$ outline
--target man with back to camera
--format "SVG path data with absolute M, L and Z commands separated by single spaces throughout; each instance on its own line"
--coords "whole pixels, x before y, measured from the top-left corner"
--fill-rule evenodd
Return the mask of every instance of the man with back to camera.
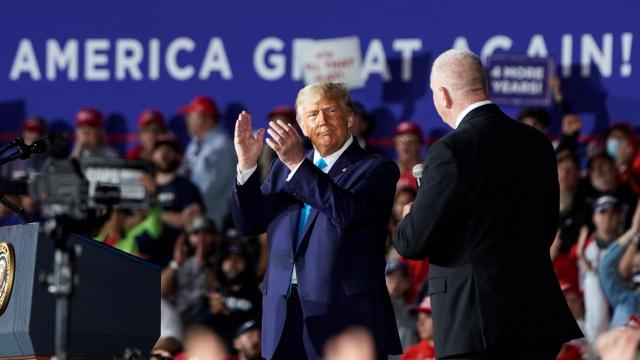
M 249 114 L 242 112 L 237 120 L 234 140 L 238 159 L 238 177 L 235 185 L 232 213 L 237 228 L 245 234 L 257 234 L 267 231 L 269 242 L 269 262 L 263 285 L 262 355 L 268 359 L 317 359 L 321 357 L 324 343 L 347 328 L 357 326 L 365 328 L 375 340 L 377 352 L 381 358 L 402 352 L 392 307 L 385 285 L 385 235 L 399 173 L 394 163 L 377 155 L 368 154 L 354 140 L 350 130 L 353 120 L 349 92 L 342 83 L 328 82 L 309 85 L 300 91 L 296 101 L 297 121 L 315 147 L 305 155 L 300 137 L 293 126 L 280 121 L 270 122 L 268 144 L 278 155 L 261 187 L 255 168 L 263 146 L 264 128 L 254 135 Z
M 413 259 L 430 257 L 429 292 L 432 301 L 435 348 L 439 359 L 554 359 L 563 343 L 582 335 L 566 304 L 552 268 L 549 249 L 557 232 L 559 195 L 555 155 L 551 143 L 543 134 L 529 126 L 513 121 L 488 100 L 485 72 L 477 55 L 465 50 L 449 50 L 440 55 L 433 63 L 430 80 L 435 108 L 446 124 L 455 130 L 431 146 L 426 159 L 422 185 L 414 203 L 406 205 L 403 220 L 396 228 L 395 247 L 401 255 Z

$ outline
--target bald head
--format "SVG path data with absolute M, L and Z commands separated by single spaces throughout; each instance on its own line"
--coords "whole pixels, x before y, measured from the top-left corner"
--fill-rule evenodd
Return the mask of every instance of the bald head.
M 437 57 L 433 64 L 431 74 L 431 81 L 435 81 L 448 89 L 454 98 L 462 98 L 470 94 L 480 92 L 486 95 L 486 77 L 484 68 L 479 58 L 473 53 L 467 50 L 452 49 L 443 53 Z
M 455 119 L 468 105 L 488 99 L 485 70 L 479 58 L 473 53 L 467 50 L 452 49 L 443 53 L 436 58 L 432 66 L 430 81 L 436 109 L 445 122 L 455 128 Z

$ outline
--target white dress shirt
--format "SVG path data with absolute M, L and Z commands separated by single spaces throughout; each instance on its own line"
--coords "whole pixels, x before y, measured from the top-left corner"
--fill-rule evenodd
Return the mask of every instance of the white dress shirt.
M 465 108 L 458 116 L 456 120 L 455 128 L 457 128 L 465 117 L 473 110 L 481 106 L 482 106 L 493 103 L 489 100 L 485 100 L 483 101 L 477 102 L 470 105 Z

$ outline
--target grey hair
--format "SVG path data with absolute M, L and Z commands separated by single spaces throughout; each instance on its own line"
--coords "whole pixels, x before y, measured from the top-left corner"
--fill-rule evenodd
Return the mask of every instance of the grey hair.
M 311 98 L 325 98 L 340 101 L 343 105 L 343 109 L 349 113 L 351 113 L 353 108 L 348 88 L 344 83 L 338 82 L 318 82 L 306 86 L 299 91 L 295 102 L 296 118 L 299 122 L 299 107 L 304 100 Z
M 452 97 L 463 96 L 472 92 L 483 91 L 486 95 L 487 91 L 487 83 L 485 71 L 481 61 L 477 55 L 468 50 L 454 49 L 450 49 L 439 55 L 433 63 L 431 73 L 431 79 L 437 81 L 449 90 Z

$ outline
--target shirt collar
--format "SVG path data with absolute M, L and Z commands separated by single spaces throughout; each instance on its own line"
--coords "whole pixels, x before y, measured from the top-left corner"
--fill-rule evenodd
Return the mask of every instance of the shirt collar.
M 353 142 L 353 136 L 349 135 L 348 139 L 345 143 L 340 149 L 333 153 L 324 157 L 323 158 L 317 150 L 314 150 L 314 155 L 313 160 L 314 164 L 322 157 L 324 160 L 327 165 L 323 171 L 327 173 L 342 154 Z
M 202 139 L 203 140 L 199 140 L 195 137 L 192 137 L 192 139 L 195 143 L 199 142 L 202 144 L 208 143 L 210 141 L 214 138 L 219 131 L 220 127 L 221 126 L 216 126 L 208 132 L 207 133 Z
M 458 116 L 456 120 L 456 124 L 455 128 L 457 128 L 466 116 L 467 115 L 473 110 L 479 107 L 485 105 L 493 103 L 489 100 L 485 100 L 483 101 L 477 102 L 470 105 L 465 108 Z

